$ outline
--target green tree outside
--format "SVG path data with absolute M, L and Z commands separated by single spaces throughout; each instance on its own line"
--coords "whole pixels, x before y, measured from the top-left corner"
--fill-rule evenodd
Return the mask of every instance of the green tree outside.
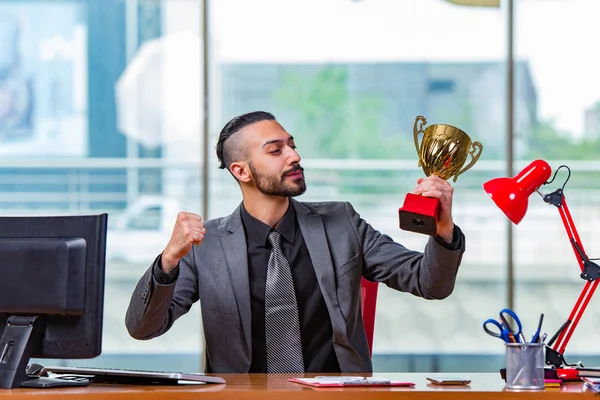
M 527 151 L 524 157 L 527 159 L 534 159 L 541 158 L 547 160 L 596 160 L 599 158 L 600 140 L 590 140 L 574 141 L 567 132 L 562 132 L 556 129 L 551 121 L 541 121 L 534 128 L 528 141 L 528 146 Z
M 353 96 L 349 89 L 349 70 L 347 66 L 337 65 L 328 65 L 320 68 L 313 74 L 303 74 L 293 67 L 281 71 L 277 89 L 273 97 L 278 106 L 293 112 L 297 116 L 293 127 L 310 136 L 309 151 L 311 158 L 370 159 L 396 159 L 402 156 L 402 150 L 407 147 L 407 139 L 390 133 L 383 135 L 381 124 L 383 102 L 381 98 L 373 94 L 363 93 L 359 96 Z M 413 144 L 409 142 L 411 151 L 409 157 L 415 157 Z

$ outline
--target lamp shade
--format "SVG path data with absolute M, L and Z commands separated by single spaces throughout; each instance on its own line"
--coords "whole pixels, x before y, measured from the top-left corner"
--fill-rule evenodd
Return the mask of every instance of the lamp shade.
M 548 163 L 543 160 L 534 160 L 513 178 L 502 177 L 493 179 L 483 184 L 483 188 L 490 197 L 514 224 L 518 224 L 523 218 L 526 213 L 528 206 L 528 197 L 541 186 L 547 182 L 551 174 L 551 169 Z

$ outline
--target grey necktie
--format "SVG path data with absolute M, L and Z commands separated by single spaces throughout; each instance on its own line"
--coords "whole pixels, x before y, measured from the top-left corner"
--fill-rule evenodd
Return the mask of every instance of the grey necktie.
M 298 309 L 293 282 L 290 266 L 281 249 L 280 234 L 275 231 L 270 231 L 269 238 L 272 248 L 268 263 L 265 293 L 265 320 L 267 363 L 267 369 L 268 373 L 304 372 L 304 367 Z

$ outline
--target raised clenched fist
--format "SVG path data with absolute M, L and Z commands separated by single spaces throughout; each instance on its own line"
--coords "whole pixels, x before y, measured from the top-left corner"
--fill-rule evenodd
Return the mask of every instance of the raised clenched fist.
M 177 216 L 176 222 L 170 239 L 162 254 L 161 267 L 164 272 L 169 273 L 175 269 L 180 259 L 190 251 L 193 245 L 198 245 L 203 241 L 206 230 L 201 216 L 193 213 L 184 212 L 180 212 Z

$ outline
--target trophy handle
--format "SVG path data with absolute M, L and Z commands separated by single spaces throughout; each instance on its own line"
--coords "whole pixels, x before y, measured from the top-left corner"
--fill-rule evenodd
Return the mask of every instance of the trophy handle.
M 471 161 L 463 168 L 458 172 L 455 175 L 453 181 L 456 182 L 459 175 L 463 173 L 472 167 L 478 160 L 482 152 L 482 147 L 483 147 L 481 143 L 477 141 L 471 143 L 470 147 L 471 147 L 468 153 L 471 157 Z M 477 152 L 475 151 L 478 150 Z
M 420 149 L 418 138 L 419 133 L 424 133 L 423 126 L 428 123 L 427 122 L 426 117 L 420 115 L 416 117 L 413 128 L 414 142 L 418 158 L 419 158 L 418 167 L 420 167 L 423 165 L 423 161 L 421 160 Z

